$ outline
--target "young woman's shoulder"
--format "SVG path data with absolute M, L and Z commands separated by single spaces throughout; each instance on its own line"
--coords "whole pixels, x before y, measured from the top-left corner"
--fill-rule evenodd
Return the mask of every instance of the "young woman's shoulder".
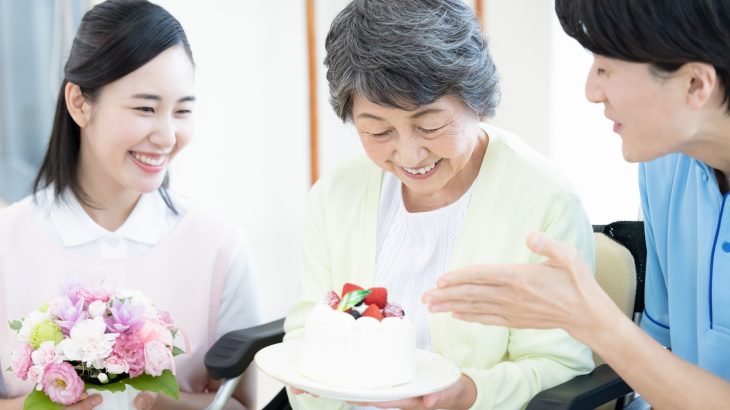
M 0 208 L 0 227 L 8 226 L 8 224 L 18 223 L 18 219 L 32 212 L 34 207 L 33 196 L 29 196 L 19 201 Z

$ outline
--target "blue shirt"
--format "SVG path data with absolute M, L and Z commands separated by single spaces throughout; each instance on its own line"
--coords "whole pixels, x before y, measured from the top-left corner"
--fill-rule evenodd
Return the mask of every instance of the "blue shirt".
M 730 381 L 730 202 L 727 195 L 721 195 L 713 168 L 682 154 L 672 154 L 639 166 L 639 177 L 647 246 L 645 309 L 641 324 L 642 328 L 680 357 Z

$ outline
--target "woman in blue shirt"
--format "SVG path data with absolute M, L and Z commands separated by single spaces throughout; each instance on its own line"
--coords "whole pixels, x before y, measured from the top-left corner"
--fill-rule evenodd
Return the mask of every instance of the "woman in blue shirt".
M 573 248 L 535 232 L 528 239 L 529 249 L 548 258 L 543 265 L 473 267 L 444 274 L 437 289 L 423 295 L 432 311 L 453 311 L 455 316 L 467 320 L 512 327 L 543 328 L 561 327 L 591 347 L 655 408 L 720 408 L 730 404 L 730 211 L 730 102 L 730 1 L 620 0 L 556 0 L 556 11 L 565 31 L 596 56 L 586 83 L 586 96 L 591 102 L 602 103 L 616 133 L 621 136 L 624 159 L 639 163 L 641 195 L 647 241 L 646 302 L 641 327 L 643 332 L 621 313 L 592 277 L 592 273 Z

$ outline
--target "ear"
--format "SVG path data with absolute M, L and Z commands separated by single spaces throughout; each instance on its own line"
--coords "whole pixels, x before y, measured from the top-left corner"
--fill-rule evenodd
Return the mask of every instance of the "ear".
M 705 106 L 710 99 L 718 84 L 717 74 L 715 68 L 711 64 L 695 62 L 685 64 L 690 76 L 690 82 L 687 91 L 687 101 L 690 107 L 697 110 Z
M 66 107 L 70 115 L 80 128 L 85 128 L 89 122 L 91 110 L 91 107 L 86 100 L 79 86 L 73 83 L 67 82 L 64 92 Z

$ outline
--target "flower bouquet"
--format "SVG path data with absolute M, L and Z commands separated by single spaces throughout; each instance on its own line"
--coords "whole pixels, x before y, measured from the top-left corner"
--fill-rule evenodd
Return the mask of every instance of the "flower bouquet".
M 22 380 L 31 380 L 36 387 L 24 402 L 24 409 L 59 409 L 79 401 L 84 391 L 102 394 L 104 401 L 98 408 L 115 408 L 119 398 L 126 395 L 124 407 L 131 405 L 137 391 L 157 392 L 178 399 L 179 389 L 175 376 L 174 356 L 184 352 L 173 344 L 178 331 L 167 312 L 158 309 L 141 292 L 134 290 L 112 290 L 101 285 L 84 287 L 75 284 L 66 287 L 62 296 L 50 301 L 21 319 L 10 321 L 9 326 L 17 333 L 21 346 L 12 353 L 11 371 Z

